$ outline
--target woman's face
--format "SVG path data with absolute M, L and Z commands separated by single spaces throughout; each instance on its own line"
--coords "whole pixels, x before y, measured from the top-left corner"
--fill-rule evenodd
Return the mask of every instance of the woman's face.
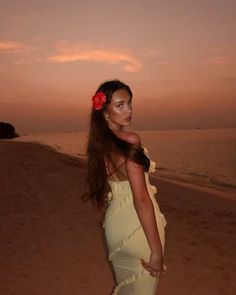
M 113 129 L 120 131 L 121 130 L 125 127 L 130 125 L 132 117 L 132 113 L 131 98 L 129 94 L 126 90 L 123 89 L 119 89 L 113 93 L 112 98 L 110 103 L 107 107 L 107 109 L 104 115 L 109 116 L 107 122 L 110 128 Z

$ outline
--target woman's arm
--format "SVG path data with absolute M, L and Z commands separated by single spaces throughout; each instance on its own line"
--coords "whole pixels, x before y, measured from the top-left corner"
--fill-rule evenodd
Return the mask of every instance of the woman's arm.
M 151 250 L 151 254 L 149 263 L 143 262 L 143 266 L 152 274 L 154 270 L 158 272 L 163 272 L 163 254 L 161 242 L 156 221 L 154 208 L 147 189 L 145 178 L 144 170 L 142 166 L 132 161 L 127 160 L 126 169 L 131 188 L 133 195 L 133 202 L 139 218 L 147 239 L 149 246 Z M 141 143 L 139 136 L 136 134 L 132 134 L 132 138 L 131 142 L 140 145 Z

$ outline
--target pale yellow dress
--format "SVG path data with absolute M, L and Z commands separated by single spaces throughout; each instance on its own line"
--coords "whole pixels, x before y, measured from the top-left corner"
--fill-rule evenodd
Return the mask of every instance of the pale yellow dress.
M 114 181 L 108 180 L 112 191 L 108 193 L 108 200 L 109 204 L 105 216 L 103 225 L 108 249 L 109 252 L 108 259 L 112 264 L 115 276 L 116 285 L 111 295 L 152 295 L 156 294 L 158 279 L 151 276 L 149 272 L 142 266 L 140 259 L 142 258 L 148 262 L 150 257 L 150 249 L 147 240 L 136 211 L 133 204 L 133 198 L 131 188 L 128 180 L 122 181 Z M 160 211 L 155 194 L 157 193 L 157 189 L 149 181 L 149 173 L 154 172 L 155 170 L 156 163 L 150 160 L 150 165 L 149 172 L 145 174 L 146 183 L 149 194 L 154 206 L 155 214 L 159 233 L 163 250 L 164 252 L 165 236 L 165 227 L 167 223 L 164 216 Z M 147 148 L 143 146 L 145 154 L 149 157 Z

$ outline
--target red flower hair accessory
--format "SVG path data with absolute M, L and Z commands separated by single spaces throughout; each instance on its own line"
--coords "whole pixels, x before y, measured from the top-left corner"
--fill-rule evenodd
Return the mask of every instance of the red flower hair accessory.
M 97 93 L 92 97 L 93 107 L 96 110 L 100 110 L 105 102 L 106 102 L 106 95 L 101 91 L 100 91 Z

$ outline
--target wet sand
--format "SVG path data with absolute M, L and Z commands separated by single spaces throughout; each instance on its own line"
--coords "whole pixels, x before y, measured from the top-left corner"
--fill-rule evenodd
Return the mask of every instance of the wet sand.
M 114 285 L 111 268 L 106 259 L 106 248 L 101 224 L 103 217 L 103 212 L 99 212 L 90 202 L 85 203 L 80 200 L 85 189 L 84 178 L 84 165 L 82 160 L 68 155 L 62 154 L 47 146 L 32 143 L 5 141 L 1 139 L 0 144 L 0 284 L 1 294 L 8 295 L 78 295 L 109 295 Z M 193 294 L 232 295 L 236 293 L 235 271 L 236 267 L 236 242 L 235 231 L 236 201 L 210 192 L 176 184 L 160 178 L 156 179 L 150 177 L 150 182 L 158 188 L 157 199 L 162 212 L 167 220 L 166 235 L 165 263 L 169 269 L 160 281 L 158 295 L 170 295 L 174 294 L 189 295 Z

